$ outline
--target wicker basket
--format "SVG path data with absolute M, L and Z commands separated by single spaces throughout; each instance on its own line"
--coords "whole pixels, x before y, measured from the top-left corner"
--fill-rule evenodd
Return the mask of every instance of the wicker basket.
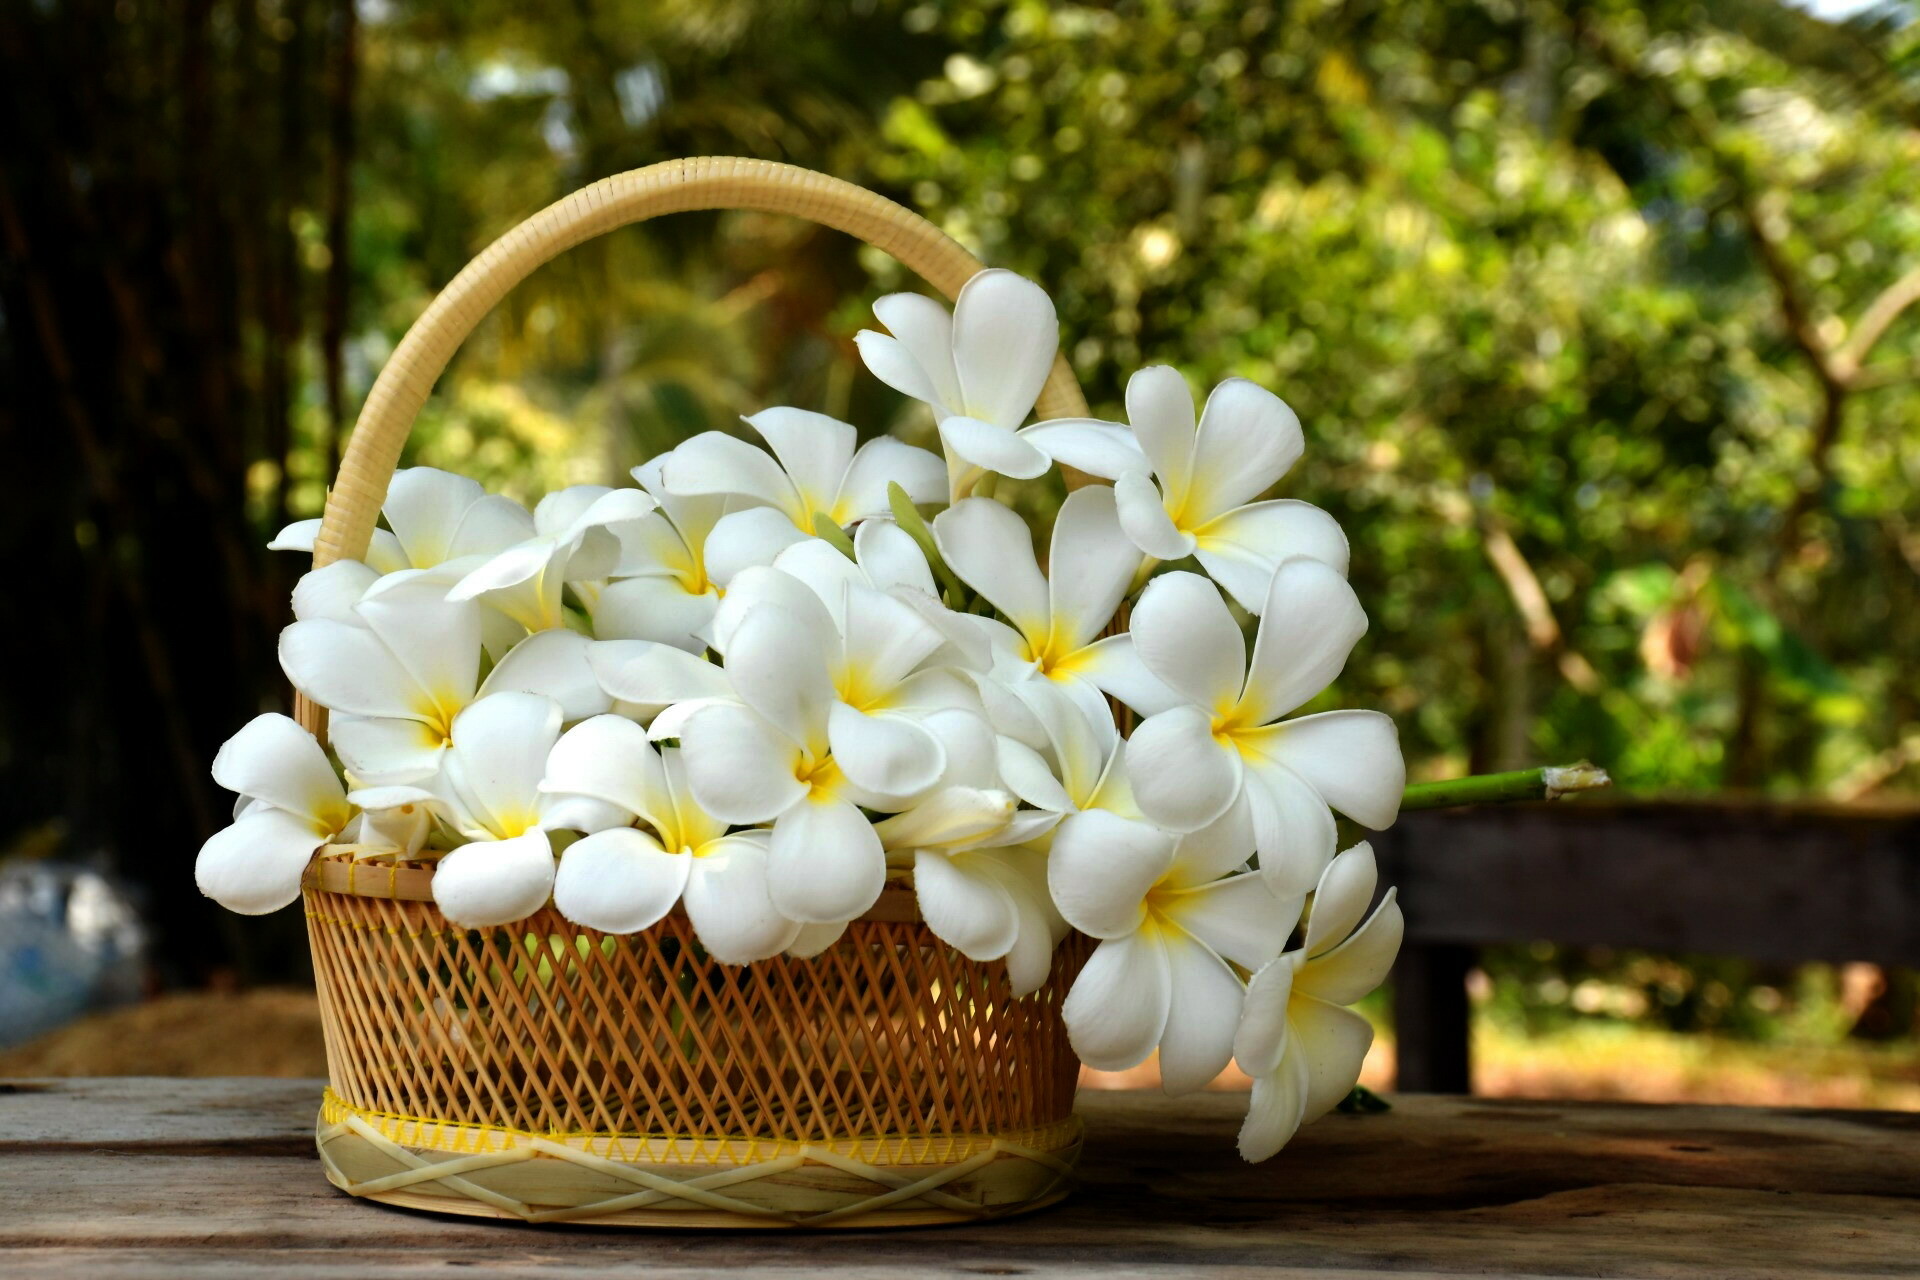
M 325 850 L 308 872 L 305 901 L 330 1069 L 316 1136 L 328 1179 L 348 1193 L 415 1208 L 527 1220 L 684 1227 L 913 1225 L 979 1219 L 1036 1208 L 1063 1196 L 1081 1141 L 1072 1106 L 1078 1064 L 1068 1045 L 1059 1007 L 1088 950 L 1078 934 L 1062 943 L 1045 987 L 1014 1000 L 1003 963 L 973 963 L 939 941 L 916 916 L 911 892 L 893 888 L 824 955 L 730 967 L 707 960 L 679 912 L 641 934 L 613 937 L 571 924 L 550 908 L 513 925 L 473 931 L 450 925 L 431 903 L 429 867 L 356 865 L 349 854 Z M 668 163 L 607 179 L 555 204 L 500 238 L 455 278 L 406 335 L 371 390 L 328 498 L 314 563 L 364 555 L 411 422 L 455 349 L 514 284 L 559 253 L 600 233 L 665 212 L 732 207 L 798 215 L 855 235 L 894 256 L 951 298 L 982 264 L 924 219 L 870 192 L 807 170 L 759 161 L 707 158 Z M 1084 416 L 1086 405 L 1062 360 L 1040 398 L 1042 417 Z M 324 736 L 324 710 L 298 699 L 300 722 Z

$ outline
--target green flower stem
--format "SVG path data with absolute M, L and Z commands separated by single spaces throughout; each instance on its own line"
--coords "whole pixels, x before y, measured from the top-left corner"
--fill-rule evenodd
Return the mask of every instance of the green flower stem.
M 1610 788 L 1611 780 L 1605 770 L 1584 761 L 1570 765 L 1545 767 L 1444 780 L 1410 786 L 1403 793 L 1400 811 L 1455 807 L 1478 804 L 1536 800 L 1554 800 L 1585 792 Z
M 940 584 L 949 608 L 964 610 L 972 595 L 940 555 L 931 531 L 905 491 L 897 482 L 888 485 L 889 505 L 895 521 L 920 547 Z

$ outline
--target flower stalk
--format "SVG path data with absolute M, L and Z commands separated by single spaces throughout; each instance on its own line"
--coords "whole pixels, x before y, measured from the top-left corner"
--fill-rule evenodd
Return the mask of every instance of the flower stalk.
M 1569 765 L 1549 766 L 1423 783 L 1407 787 L 1401 799 L 1400 811 L 1459 807 L 1476 804 L 1563 799 L 1581 793 L 1609 788 L 1613 781 L 1604 769 L 1584 761 Z

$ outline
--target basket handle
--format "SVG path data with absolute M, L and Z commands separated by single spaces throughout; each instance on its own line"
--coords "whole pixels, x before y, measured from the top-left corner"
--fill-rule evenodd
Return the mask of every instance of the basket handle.
M 893 256 L 951 299 L 983 264 L 930 222 L 893 201 L 840 179 L 792 165 L 743 158 L 703 157 L 666 162 L 606 178 L 554 203 L 500 237 L 464 268 L 415 321 L 380 372 L 362 408 L 327 499 L 313 565 L 364 557 L 412 422 L 459 345 L 512 287 L 562 252 L 606 232 L 665 213 L 710 209 L 737 209 L 790 214 L 849 233 Z M 1058 356 L 1038 401 L 1042 418 L 1085 416 L 1086 402 L 1063 356 Z M 296 717 L 317 736 L 324 733 L 324 709 L 297 695 Z

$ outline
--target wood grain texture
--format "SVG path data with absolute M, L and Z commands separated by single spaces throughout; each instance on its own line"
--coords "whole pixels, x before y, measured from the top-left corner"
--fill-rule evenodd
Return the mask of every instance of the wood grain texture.
M 323 1183 L 309 1143 L 319 1081 L 77 1080 L 0 1083 L 0 1178 L 9 1206 L 0 1219 L 0 1273 L 9 1277 L 404 1277 L 448 1274 L 688 1277 L 753 1275 L 1121 1277 L 1436 1274 L 1521 1276 L 1756 1277 L 1920 1275 L 1920 1115 L 1519 1102 L 1406 1096 L 1386 1116 L 1332 1117 L 1309 1129 L 1277 1160 L 1249 1169 L 1231 1153 L 1243 1099 L 1230 1095 L 1085 1094 L 1080 1105 L 1090 1127 L 1082 1190 L 1061 1206 L 1017 1221 L 942 1229 L 824 1236 L 648 1234 L 510 1225 L 422 1216 L 349 1199 Z

